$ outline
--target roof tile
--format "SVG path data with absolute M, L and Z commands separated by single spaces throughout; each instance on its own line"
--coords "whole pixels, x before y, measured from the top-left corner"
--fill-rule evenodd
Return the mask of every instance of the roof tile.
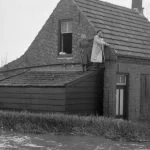
M 36 71 L 30 71 L 26 72 L 23 72 L 25 73 L 21 74 L 4 79 L 0 81 L 0 86 L 64 86 L 66 84 L 86 75 L 88 73 L 78 72 L 52 72 L 44 71 L 46 72 Z
M 74 0 L 79 7 L 80 9 L 83 13 L 93 25 L 96 29 L 100 29 L 104 32 L 104 36 L 105 40 L 109 42 L 114 48 L 121 51 L 120 53 L 126 54 L 129 55 L 142 56 L 148 54 L 148 57 L 150 57 L 150 24 L 147 19 L 143 16 L 140 15 L 136 12 L 134 10 L 104 2 L 103 2 L 99 0 Z

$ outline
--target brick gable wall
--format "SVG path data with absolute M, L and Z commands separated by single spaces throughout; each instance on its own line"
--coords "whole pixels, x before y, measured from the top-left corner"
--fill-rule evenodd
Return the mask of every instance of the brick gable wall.
M 45 65 L 63 63 L 80 63 L 80 57 L 78 43 L 80 39 L 82 33 L 86 33 L 87 37 L 93 38 L 93 37 L 95 33 L 94 29 L 89 23 L 87 20 L 81 13 L 77 7 L 72 0 L 62 0 L 58 5 L 44 25 L 39 33 L 28 49 L 23 56 L 22 56 L 18 59 L 10 63 L 3 68 L 6 69 L 11 69 L 23 67 L 29 67 L 34 66 Z M 73 37 L 72 54 L 72 58 L 65 59 L 58 57 L 59 45 L 59 21 L 62 19 L 72 19 L 73 21 Z

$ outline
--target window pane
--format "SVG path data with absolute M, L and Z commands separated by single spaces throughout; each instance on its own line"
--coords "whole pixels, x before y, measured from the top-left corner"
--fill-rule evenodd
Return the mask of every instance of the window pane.
M 61 22 L 61 33 L 66 33 L 67 29 L 67 22 Z
M 119 89 L 117 89 L 116 92 L 116 115 L 119 115 L 119 111 L 118 113 L 119 107 Z
M 123 115 L 123 107 L 124 95 L 124 90 L 122 89 L 120 89 L 120 115 Z
M 68 32 L 68 33 L 72 33 L 72 22 L 68 22 L 67 26 Z
M 63 42 L 63 46 L 62 49 L 63 47 L 62 51 L 68 54 L 71 54 L 72 52 L 72 33 L 65 33 L 67 34 L 63 34 L 62 38 L 63 36 L 63 39 L 62 44 Z
M 65 22 L 61 22 L 61 33 L 72 33 L 72 22 L 70 21 L 63 21 Z
M 118 74 L 117 77 L 117 84 L 120 85 L 126 85 L 126 75 L 122 75 Z

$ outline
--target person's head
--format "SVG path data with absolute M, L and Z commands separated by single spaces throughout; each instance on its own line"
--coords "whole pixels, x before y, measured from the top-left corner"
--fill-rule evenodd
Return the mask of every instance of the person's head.
M 103 32 L 100 30 L 98 30 L 97 33 L 98 36 L 102 38 L 103 38 Z

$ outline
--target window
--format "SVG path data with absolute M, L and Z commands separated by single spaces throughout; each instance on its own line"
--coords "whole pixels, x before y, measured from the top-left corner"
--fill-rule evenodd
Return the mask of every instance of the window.
M 62 55 L 67 54 L 71 54 L 72 52 L 72 21 L 68 20 L 64 20 L 66 21 L 61 21 L 60 30 L 60 50 L 59 54 Z
M 126 85 L 126 75 L 122 74 L 118 74 L 117 77 L 117 85 Z
M 116 92 L 116 116 L 119 116 L 120 117 L 124 115 L 124 88 L 123 87 L 121 88 L 122 87 L 117 87 Z
M 127 117 L 128 113 L 128 108 L 127 93 L 127 75 L 125 74 L 117 74 L 117 81 L 116 86 L 117 84 L 116 89 L 116 117 L 127 119 L 128 115 Z

